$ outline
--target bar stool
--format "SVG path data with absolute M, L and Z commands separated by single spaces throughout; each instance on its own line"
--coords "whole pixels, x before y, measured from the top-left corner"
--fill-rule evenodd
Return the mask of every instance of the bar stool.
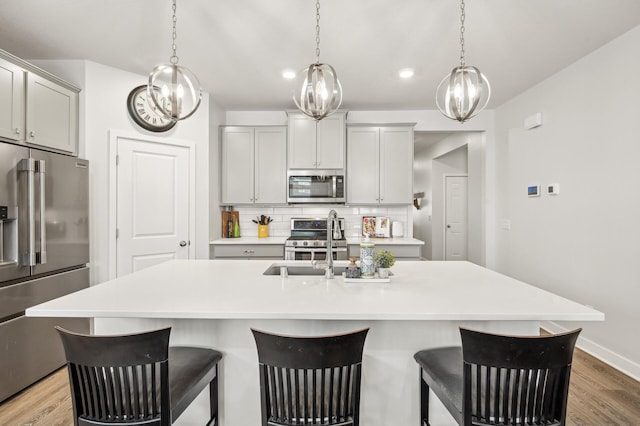
M 281 425 L 285 426 L 301 424 L 355 426 L 359 425 L 361 370 L 363 348 L 368 328 L 350 333 L 318 337 L 299 337 L 278 335 L 252 329 L 257 346 L 260 376 L 261 422 L 263 426 Z
M 508 336 L 481 332 L 461 328 L 462 347 L 447 347 L 419 351 L 413 356 L 420 367 L 420 426 L 429 425 L 429 389 L 431 389 L 458 423 L 465 426 L 505 424 L 512 425 L 565 425 L 570 374 L 573 352 L 580 329 L 562 334 L 546 336 Z
M 218 425 L 218 364 L 222 357 L 221 353 L 212 349 L 192 347 L 169 347 L 170 328 L 134 334 L 105 336 L 95 336 L 78 334 L 56 327 L 63 344 L 67 360 L 74 414 L 75 426 L 115 425 L 170 425 L 177 419 L 197 396 L 209 384 L 210 408 L 210 418 L 207 425 Z

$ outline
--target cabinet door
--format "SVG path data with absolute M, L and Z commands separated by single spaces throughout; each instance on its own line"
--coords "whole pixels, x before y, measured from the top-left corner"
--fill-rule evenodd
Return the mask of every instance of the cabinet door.
M 77 153 L 78 125 L 78 97 L 77 93 L 34 74 L 27 73 L 27 90 L 26 139 L 27 143 L 39 145 L 68 153 Z
M 345 113 L 336 113 L 322 120 L 317 123 L 316 167 L 323 169 L 345 169 Z
M 286 204 L 287 173 L 286 156 L 287 143 L 285 127 L 255 127 L 255 186 L 254 197 L 256 203 L 269 204 Z
M 380 130 L 380 204 L 409 204 L 412 202 L 413 180 L 413 128 L 409 127 L 382 127 Z
M 0 58 L 0 138 L 4 138 L 10 140 L 20 140 L 24 134 L 24 70 L 17 66 Z
M 347 140 L 347 203 L 354 204 L 377 204 L 379 201 L 379 130 L 375 127 L 359 127 L 348 129 Z
M 254 129 L 249 127 L 227 127 L 222 130 L 221 175 L 221 204 L 251 204 L 254 200 Z
M 316 121 L 302 114 L 289 114 L 288 125 L 289 132 L 288 139 L 288 167 L 291 169 L 308 169 L 316 167 Z

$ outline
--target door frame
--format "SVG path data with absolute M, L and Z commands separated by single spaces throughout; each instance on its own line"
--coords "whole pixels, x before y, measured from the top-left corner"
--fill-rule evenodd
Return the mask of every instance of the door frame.
M 467 185 L 468 183 L 468 173 L 446 173 L 442 175 L 443 177 L 443 197 L 442 210 L 444 219 L 442 225 L 443 238 L 442 239 L 442 260 L 446 262 L 447 253 L 446 248 L 447 250 L 447 219 L 446 221 L 447 215 L 446 207 L 447 201 L 447 178 L 452 177 L 467 177 Z M 469 209 L 468 204 L 468 186 L 467 189 L 467 261 L 468 259 L 468 213 Z
M 196 144 L 192 141 L 169 138 L 164 138 L 119 130 L 109 129 L 109 152 L 108 156 L 109 168 L 109 193 L 108 236 L 109 256 L 108 269 L 109 279 L 115 279 L 117 276 L 117 243 L 116 239 L 117 221 L 117 154 L 118 140 L 121 138 L 134 139 L 142 142 L 153 143 L 175 146 L 189 149 L 189 240 L 188 253 L 189 259 L 195 259 L 195 223 L 196 217 L 195 213 L 196 153 Z

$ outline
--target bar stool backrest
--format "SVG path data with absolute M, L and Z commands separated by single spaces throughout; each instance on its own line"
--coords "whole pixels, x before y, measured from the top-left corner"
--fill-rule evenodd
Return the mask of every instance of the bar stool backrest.
M 496 335 L 461 328 L 463 359 L 463 421 L 464 425 L 493 425 L 497 424 L 520 425 L 565 425 L 570 374 L 573 352 L 580 329 L 571 332 L 549 336 L 533 336 L 529 337 Z
M 56 327 L 62 341 L 66 355 L 72 393 L 74 416 L 74 425 L 79 426 L 124 424 L 128 425 L 167 426 L 171 424 L 171 415 L 168 376 L 168 351 L 170 328 L 129 335 L 107 336 L 91 336 L 78 334 Z
M 345 425 L 359 426 L 361 370 L 363 348 L 368 329 L 345 334 L 317 337 L 299 337 L 278 335 L 252 329 L 256 342 L 259 361 L 262 425 Z

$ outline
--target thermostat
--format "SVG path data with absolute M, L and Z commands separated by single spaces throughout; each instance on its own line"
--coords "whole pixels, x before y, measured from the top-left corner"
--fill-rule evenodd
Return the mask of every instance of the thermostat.
M 538 185 L 531 185 L 527 187 L 527 193 L 529 197 L 535 197 L 540 196 L 540 186 Z
M 559 193 L 559 184 L 550 184 L 548 185 L 547 186 L 547 194 L 550 195 L 558 195 Z

